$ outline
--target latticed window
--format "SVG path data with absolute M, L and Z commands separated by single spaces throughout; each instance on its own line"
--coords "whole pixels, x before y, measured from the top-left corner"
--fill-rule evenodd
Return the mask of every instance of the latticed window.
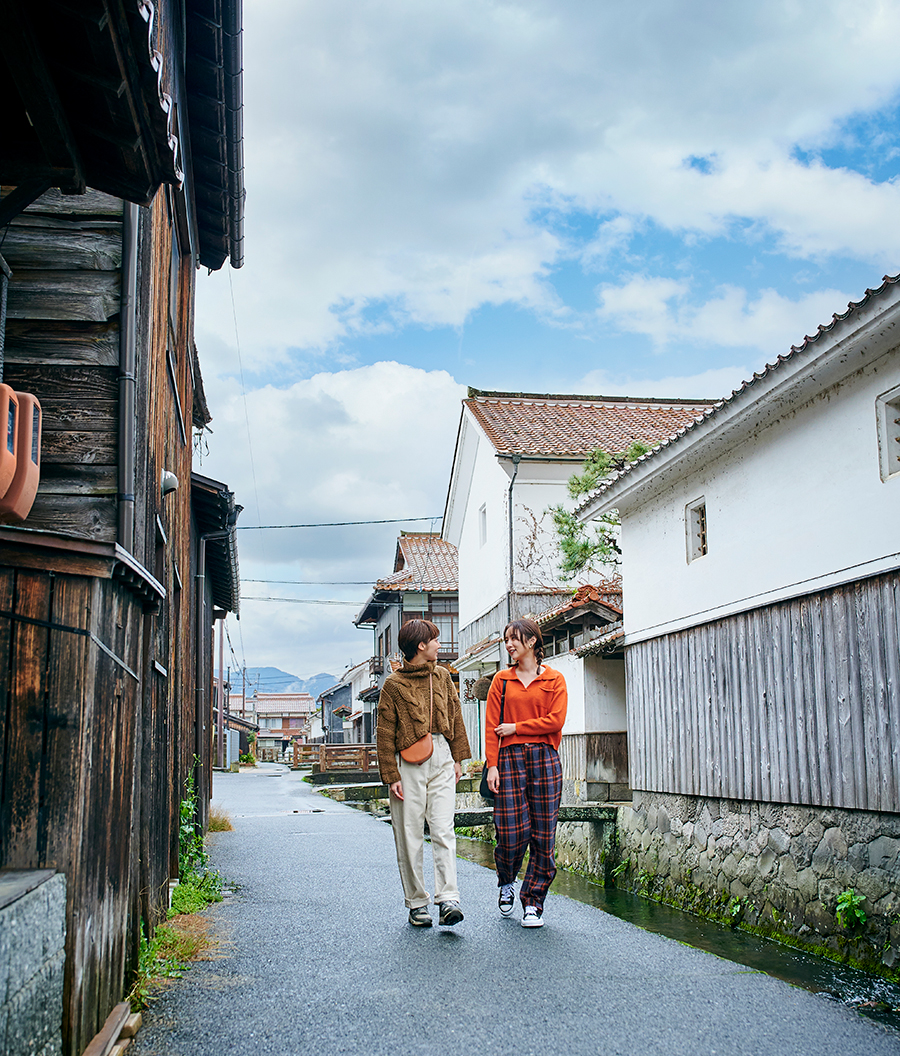
M 690 504 L 686 509 L 687 557 L 689 562 L 706 555 L 708 550 L 707 515 L 705 499 L 701 498 Z

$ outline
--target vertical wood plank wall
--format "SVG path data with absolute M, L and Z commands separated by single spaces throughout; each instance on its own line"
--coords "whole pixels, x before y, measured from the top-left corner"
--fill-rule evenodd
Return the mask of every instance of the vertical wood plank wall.
M 629 748 L 633 789 L 692 795 L 900 812 L 900 573 L 893 572 L 632 645 L 626 650 Z
M 69 888 L 64 1047 L 69 1056 L 82 1052 L 126 987 L 136 961 L 140 927 L 151 928 L 166 916 L 168 880 L 178 872 L 178 807 L 196 754 L 201 823 L 206 824 L 210 789 L 211 628 L 197 629 L 195 529 L 191 519 L 192 366 L 194 274 L 189 254 L 172 254 L 176 220 L 166 189 L 140 215 L 137 312 L 135 537 L 132 555 L 166 588 L 167 599 L 157 614 L 143 612 L 141 601 L 116 580 L 0 566 L 0 610 L 90 630 L 139 676 L 135 680 L 85 637 L 0 618 L 0 867 L 51 867 L 66 873 Z M 108 544 L 117 540 L 118 373 L 122 203 L 94 192 L 72 199 L 51 190 L 10 226 L 3 251 L 12 265 L 5 381 L 39 396 L 44 410 L 41 484 L 28 527 Z M 178 476 L 179 490 L 162 497 L 159 477 L 164 468 Z M 201 648 L 203 692 L 198 694 L 196 649 Z

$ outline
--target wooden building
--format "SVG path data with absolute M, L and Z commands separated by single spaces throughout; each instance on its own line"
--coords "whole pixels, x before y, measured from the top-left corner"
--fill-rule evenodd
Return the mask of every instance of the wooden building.
M 95 0 L 39 6 L 13 0 L 0 6 L 0 86 L 4 102 L 0 212 L 0 351 L 3 383 L 39 398 L 43 417 L 40 488 L 27 519 L 0 526 L 0 869 L 53 869 L 67 876 L 67 921 L 63 1051 L 79 1054 L 126 990 L 141 934 L 166 916 L 169 879 L 178 873 L 178 809 L 192 769 L 200 790 L 198 824 L 205 825 L 210 785 L 213 620 L 238 607 L 235 498 L 224 484 L 191 475 L 192 430 L 209 422 L 193 335 L 195 270 L 242 264 L 241 0 Z

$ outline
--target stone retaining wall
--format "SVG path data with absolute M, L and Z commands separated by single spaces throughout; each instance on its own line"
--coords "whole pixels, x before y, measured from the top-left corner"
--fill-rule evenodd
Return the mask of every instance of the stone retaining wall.
M 891 977 L 898 975 L 900 951 L 900 815 L 707 798 L 634 791 L 632 804 L 618 807 L 618 886 L 635 889 L 661 901 L 725 920 Z M 852 929 L 841 925 L 836 915 L 838 895 L 851 888 L 866 899 L 861 906 L 868 919 Z
M 63 875 L 43 871 L 46 875 L 23 873 L 0 873 L 0 1051 L 7 1056 L 60 1056 L 62 1042 L 61 1036 L 66 924 L 66 881 Z

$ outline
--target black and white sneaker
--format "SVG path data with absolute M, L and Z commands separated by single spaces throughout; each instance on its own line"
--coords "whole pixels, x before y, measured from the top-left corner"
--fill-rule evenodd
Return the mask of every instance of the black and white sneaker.
M 510 916 L 513 910 L 515 902 L 515 888 L 514 883 L 500 885 L 500 890 L 498 903 L 500 911 L 503 916 Z
M 521 926 L 531 928 L 538 928 L 543 926 L 542 912 L 542 908 L 534 905 L 530 905 L 525 907 L 523 918 L 521 922 Z
M 440 904 L 439 917 L 439 924 L 442 926 L 452 926 L 457 924 L 465 918 L 458 902 L 454 901 L 445 901 Z
M 409 910 L 409 923 L 416 927 L 432 927 L 433 921 L 430 912 L 427 906 L 421 906 Z

